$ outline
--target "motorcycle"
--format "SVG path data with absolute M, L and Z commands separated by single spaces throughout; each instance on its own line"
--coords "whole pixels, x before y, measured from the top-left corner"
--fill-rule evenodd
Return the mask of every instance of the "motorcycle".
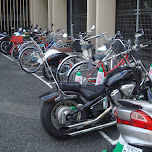
M 57 90 L 51 90 L 51 92 L 45 94 L 39 97 L 44 101 L 42 106 L 40 115 L 42 124 L 45 130 L 51 135 L 58 138 L 66 138 L 84 133 L 91 131 L 97 130 L 114 125 L 116 125 L 116 118 L 114 114 L 114 109 L 120 105 L 117 101 L 119 99 L 125 99 L 129 98 L 134 99 L 140 98 L 144 89 L 151 83 L 146 83 L 147 77 L 151 81 L 147 71 L 146 70 L 141 61 L 137 61 L 131 54 L 132 51 L 141 48 L 146 47 L 142 45 L 138 45 L 131 48 L 127 48 L 125 51 L 115 55 L 115 57 L 122 55 L 126 63 L 126 66 L 120 67 L 112 71 L 107 77 L 104 83 L 100 85 L 87 87 L 83 86 L 76 82 L 62 82 L 58 83 L 54 77 L 50 68 L 50 71 L 53 77 L 57 87 Z M 131 64 L 124 56 L 124 55 L 129 54 L 132 59 Z M 144 99 L 149 97 L 143 95 L 143 99 Z

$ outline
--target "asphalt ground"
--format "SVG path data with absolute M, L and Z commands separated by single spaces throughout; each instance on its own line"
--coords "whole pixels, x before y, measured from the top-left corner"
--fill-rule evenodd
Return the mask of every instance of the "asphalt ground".
M 0 152 L 99 152 L 105 149 L 113 142 L 118 139 L 119 133 L 116 126 L 111 126 L 113 127 L 102 129 L 99 133 L 99 131 L 90 132 L 85 134 L 69 138 L 70 139 L 64 139 L 60 140 L 53 137 L 46 133 L 41 124 L 40 117 L 40 112 L 42 104 L 43 103 L 38 97 L 44 93 L 49 91 L 50 89 L 46 82 L 41 80 L 41 72 L 36 73 L 36 75 L 29 74 L 24 72 L 18 65 L 7 58 L 4 55 L 0 54 Z

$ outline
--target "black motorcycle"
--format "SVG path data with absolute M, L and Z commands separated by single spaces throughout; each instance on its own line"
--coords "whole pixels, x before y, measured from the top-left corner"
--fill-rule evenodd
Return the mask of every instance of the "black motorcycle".
M 125 99 L 129 98 L 134 99 L 144 99 L 149 97 L 143 94 L 148 91 L 148 87 L 146 87 L 152 83 L 147 81 L 147 77 L 150 79 L 146 70 L 141 61 L 137 61 L 131 54 L 132 52 L 132 48 L 130 48 L 125 51 L 114 56 L 122 56 L 126 62 L 125 66 L 117 68 L 108 75 L 104 83 L 100 85 L 87 87 L 83 86 L 76 82 L 63 82 L 58 84 L 55 80 L 57 86 L 57 90 L 53 90 L 50 92 L 45 94 L 40 97 L 44 102 L 41 111 L 41 121 L 44 128 L 49 134 L 55 137 L 60 138 L 64 138 L 77 135 L 111 126 L 116 124 L 116 119 L 114 113 L 114 109 L 120 104 L 116 101 L 119 99 Z M 130 57 L 132 60 L 131 64 L 124 56 L 126 54 L 130 54 Z M 134 51 L 138 49 L 146 46 L 140 45 L 134 46 Z

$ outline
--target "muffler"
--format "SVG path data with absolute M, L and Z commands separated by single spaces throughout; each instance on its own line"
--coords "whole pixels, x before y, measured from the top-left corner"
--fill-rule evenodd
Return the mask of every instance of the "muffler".
M 108 127 L 113 126 L 111 125 L 116 125 L 117 121 L 112 121 L 112 122 L 101 125 L 93 127 L 86 129 L 85 129 L 78 131 L 66 134 L 68 135 L 66 136 L 74 136 L 79 135 L 83 133 L 88 133 L 86 132 L 94 131 Z
M 101 114 L 96 118 L 95 119 L 86 121 L 72 125 L 60 128 L 66 130 L 74 129 L 79 127 L 83 127 L 88 125 L 97 123 L 99 121 L 108 113 L 109 113 L 109 111 L 113 108 L 111 103 L 110 102 L 110 107 L 108 108 Z

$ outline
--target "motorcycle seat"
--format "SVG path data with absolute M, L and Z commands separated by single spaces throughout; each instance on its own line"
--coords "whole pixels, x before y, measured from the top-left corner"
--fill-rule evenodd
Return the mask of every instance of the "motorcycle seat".
M 107 56 L 104 54 L 100 55 L 93 55 L 93 56 L 95 60 L 97 59 L 101 60 L 105 57 Z
M 74 91 L 78 92 L 80 90 L 81 84 L 77 82 L 59 82 L 59 84 L 60 88 L 64 91 Z
M 105 86 L 103 84 L 95 86 L 92 86 L 86 87 L 82 85 L 77 82 L 60 82 L 60 88 L 64 91 L 74 91 L 79 93 L 83 95 L 82 96 L 87 100 L 90 101 L 96 98 L 102 94 L 105 90 Z

